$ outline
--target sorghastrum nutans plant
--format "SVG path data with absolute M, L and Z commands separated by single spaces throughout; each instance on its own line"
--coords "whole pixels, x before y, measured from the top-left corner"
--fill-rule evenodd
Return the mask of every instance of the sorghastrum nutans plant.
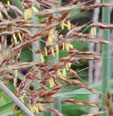
M 69 5 L 67 4 L 53 10 L 51 7 L 53 5 L 59 4 L 59 2 L 51 1 L 47 0 L 47 1 L 43 0 L 37 1 L 29 0 L 21 0 L 24 12 L 21 16 L 20 9 L 10 2 L 9 0 L 7 4 L 0 2 L 0 36 L 2 39 L 0 46 L 0 50 L 3 49 L 4 53 L 0 52 L 0 57 L 2 54 L 2 59 L 0 59 L 0 74 L 3 75 L 3 79 L 9 79 L 13 80 L 16 93 L 17 97 L 35 114 L 42 112 L 46 112 L 49 111 L 54 112 L 56 116 L 60 116 L 64 115 L 54 108 L 48 106 L 48 104 L 55 103 L 54 98 L 57 93 L 62 92 L 65 84 L 70 84 L 77 87 L 84 88 L 93 93 L 99 94 L 96 90 L 85 84 L 80 80 L 76 79 L 72 79 L 66 74 L 68 73 L 76 76 L 77 72 L 71 69 L 71 66 L 74 62 L 75 64 L 81 61 L 98 60 L 100 57 L 96 53 L 92 52 L 79 50 L 75 49 L 73 44 L 76 39 L 79 41 L 87 41 L 99 44 L 109 44 L 109 42 L 94 37 L 94 32 L 88 34 L 81 32 L 83 25 L 78 26 L 75 22 L 74 25 L 71 22 L 70 15 L 70 10 L 75 9 L 83 3 L 81 2 L 71 2 Z M 34 54 L 39 54 L 40 58 L 40 62 L 38 63 L 32 61 L 28 62 L 22 61 L 21 57 L 23 50 L 25 47 L 29 48 Z M 57 52 L 59 54 L 61 50 L 68 53 L 68 56 L 62 57 L 56 62 L 51 66 L 46 63 L 48 55 L 55 57 Z M 75 104 L 86 105 L 97 107 L 101 107 L 101 105 L 95 103 L 91 103 L 87 101 L 78 101 L 69 98 L 63 101 L 68 102 Z M 86 12 L 87 10 L 91 10 L 98 7 L 106 7 L 110 4 L 102 4 L 96 5 L 91 3 L 89 8 L 86 6 L 80 9 L 81 12 Z M 38 40 L 40 40 L 45 44 L 43 50 L 39 50 L 37 44 L 33 44 L 36 46 L 36 51 L 33 51 L 29 46 Z M 103 29 L 108 28 L 112 28 L 112 25 L 105 25 L 99 23 L 95 24 L 88 25 L 92 28 L 94 27 Z M 21 82 L 17 83 L 20 76 L 21 70 L 29 67 L 29 71 L 26 74 L 22 76 Z M 36 24 L 29 19 L 34 16 L 42 16 Z M 32 84 L 37 80 L 39 81 L 39 88 L 35 89 Z M 31 31 L 32 28 L 38 28 L 37 34 L 33 35 Z M 67 29 L 66 35 L 60 35 L 59 32 L 65 29 L 66 27 Z M 11 17 L 8 12 L 13 12 L 15 15 L 15 17 Z M 7 45 L 9 35 L 11 40 L 11 44 Z M 45 5 L 49 6 L 47 10 L 46 8 L 41 9 Z M 56 11 L 59 15 L 55 16 L 53 15 Z M 42 75 L 38 75 L 41 71 Z M 15 12 L 14 10 L 15 6 L 16 8 Z M 44 36 L 47 39 L 43 39 Z M 60 30 L 59 29 L 60 26 Z

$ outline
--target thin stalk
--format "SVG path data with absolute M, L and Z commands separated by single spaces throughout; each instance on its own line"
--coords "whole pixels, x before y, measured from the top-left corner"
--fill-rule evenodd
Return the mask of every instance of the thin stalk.
M 102 88 L 103 96 L 102 101 L 103 107 L 103 111 L 107 112 L 106 111 L 106 95 L 109 88 L 109 84 L 108 82 L 111 77 L 111 56 L 110 49 L 110 45 L 102 45 L 102 86 L 103 90 Z M 110 24 L 110 7 L 103 7 L 102 10 L 102 22 L 105 24 Z M 103 39 L 109 41 L 110 41 L 110 30 L 108 29 L 104 30 L 103 31 Z M 103 3 L 110 3 L 110 0 L 103 0 Z M 103 116 L 106 116 L 107 114 L 108 113 L 104 113 Z
M 30 111 L 17 97 L 13 94 L 14 93 L 10 91 L 7 86 L 3 83 L 2 82 L 1 80 L 0 83 L 0 88 L 13 100 L 25 113 L 29 116 L 36 116 L 31 112 Z
M 35 42 L 32 44 L 33 54 L 32 52 L 33 61 L 36 63 L 40 63 L 40 54 L 36 54 L 35 52 L 36 50 L 40 50 L 41 46 L 41 42 L 39 40 Z M 38 21 L 38 17 L 33 15 L 35 14 L 33 13 L 32 19 L 31 19 L 34 24 L 35 25 Z M 38 28 L 32 28 L 32 34 L 34 35 L 40 30 Z M 39 75 L 41 76 L 41 72 Z M 35 46 L 36 45 L 38 46 Z M 36 84 L 36 86 L 37 86 L 37 85 Z
M 42 46 L 40 40 L 36 41 L 34 44 L 32 44 L 33 53 L 32 52 L 33 60 L 35 63 L 40 63 L 40 54 L 37 54 L 35 53 L 36 50 L 41 50 L 42 49 Z M 34 15 L 32 16 L 32 19 L 31 19 L 34 24 L 34 25 L 38 22 L 38 17 Z M 40 30 L 38 28 L 32 28 L 32 34 L 34 35 L 35 34 Z M 36 88 L 36 89 L 39 88 L 40 86 L 38 86 L 39 85 L 39 81 L 36 81 L 33 86 L 34 86 L 34 88 Z M 37 114 L 36 116 L 43 116 L 44 115 L 44 113 Z M 41 72 L 37 74 L 40 76 L 42 75 Z M 37 47 L 34 44 L 37 44 Z M 37 48 L 38 47 L 38 48 Z
M 97 75 L 97 73 L 96 73 L 99 68 L 97 70 L 96 69 L 94 74 L 93 74 L 95 62 L 93 61 L 89 61 L 89 83 L 90 85 L 97 82 L 99 80 L 96 79 Z M 95 10 L 94 8 L 93 19 L 93 23 L 97 23 L 99 18 L 100 8 L 96 8 Z M 92 102 L 97 102 L 98 100 L 99 95 L 94 94 L 89 96 L 89 100 Z M 92 52 L 94 52 L 95 43 L 89 43 L 89 50 Z M 99 108 L 95 107 L 91 107 L 90 109 L 90 113 L 93 113 L 98 112 Z M 100 1 L 96 1 L 95 4 L 101 3 L 100 2 Z M 98 49 L 98 52 L 100 52 L 100 49 Z M 97 47 L 99 45 L 96 45 L 96 49 Z M 95 80 L 93 80 L 94 78 L 95 76 Z
M 36 41 L 36 43 L 38 45 L 37 47 L 34 44 L 32 44 L 32 49 L 33 49 L 33 60 L 35 63 L 40 63 L 40 55 L 39 54 L 37 54 L 35 52 L 38 49 L 39 50 L 40 49 L 40 45 L 39 45 L 40 44 L 39 41 Z M 36 16 L 34 16 L 34 12 L 31 20 L 34 24 L 35 25 L 35 23 L 37 23 L 38 22 L 38 18 Z M 38 32 L 38 28 L 32 28 L 32 34 L 35 35 Z M 38 47 L 38 48 L 37 48 Z
M 55 97 L 54 100 L 55 102 L 53 107 L 58 110 L 61 111 L 62 110 L 61 105 L 61 98 L 59 97 Z M 54 63 L 58 62 L 59 60 L 59 54 L 56 54 L 56 56 L 53 61 L 54 61 Z M 54 9 L 60 6 L 58 5 L 54 6 L 52 6 L 53 8 Z M 52 14 L 55 16 L 57 16 L 57 13 Z M 61 3 L 61 0 L 56 0 L 60 3 Z M 51 116 L 54 116 L 54 114 L 51 114 Z
M 15 95 L 16 97 L 18 92 L 17 87 L 17 83 L 18 81 L 17 76 L 15 76 L 14 81 L 15 85 L 14 83 L 15 91 Z M 16 108 L 16 103 L 14 103 L 13 112 L 12 116 L 15 116 Z

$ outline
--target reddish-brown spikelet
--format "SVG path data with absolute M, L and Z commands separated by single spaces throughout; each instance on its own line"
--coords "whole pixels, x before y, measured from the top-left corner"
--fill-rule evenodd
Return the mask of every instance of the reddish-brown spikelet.
M 86 105 L 94 107 L 101 107 L 101 104 L 97 104 L 86 101 L 77 101 L 73 99 L 67 99 L 63 102 L 67 102 L 79 105 Z
M 63 116 L 59 111 L 54 108 L 48 108 L 48 110 L 52 112 L 57 116 Z
M 110 7 L 110 4 L 108 3 L 102 3 L 98 4 L 92 4 L 87 7 L 83 8 L 79 11 L 84 12 L 85 12 L 89 10 L 96 9 L 94 8 L 106 7 Z

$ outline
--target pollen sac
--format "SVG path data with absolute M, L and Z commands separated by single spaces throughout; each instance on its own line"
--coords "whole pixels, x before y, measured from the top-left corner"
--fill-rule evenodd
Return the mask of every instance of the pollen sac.
M 39 113 L 39 109 L 35 106 L 33 107 L 36 113 Z
M 4 19 L 3 18 L 3 16 L 0 10 L 0 20 Z
M 54 28 L 50 29 L 48 36 L 48 41 L 50 45 L 53 45 L 53 39 L 55 38 L 54 33 L 54 29 L 52 29 Z
M 45 62 L 43 54 L 41 53 L 40 55 L 40 59 L 42 64 Z
M 63 46 L 62 49 L 65 50 L 65 43 L 63 41 L 62 46 Z
M 22 38 L 21 34 L 19 32 L 18 35 L 21 42 L 23 41 Z
M 64 68 L 62 72 L 62 76 L 65 77 L 66 77 L 66 69 Z
M 10 1 L 8 0 L 7 3 L 8 6 L 10 6 Z
M 33 6 L 31 7 L 30 5 L 30 7 L 25 9 L 24 14 L 24 19 L 26 19 L 26 20 L 31 18 L 33 14 L 32 15 L 32 10 L 34 13 L 38 13 L 40 11 L 38 9 Z
M 33 9 L 34 13 L 38 13 L 40 11 L 38 9 L 33 6 L 32 7 L 32 11 Z
M 36 106 L 37 108 L 41 110 L 44 109 L 43 105 L 41 103 L 37 103 Z
M 54 87 L 55 85 L 53 78 L 51 77 L 49 81 L 50 88 Z
M 24 96 L 21 96 L 20 99 L 22 102 L 23 104 L 24 102 Z
M 17 43 L 18 42 L 16 37 L 14 33 L 13 36 L 13 38 L 16 45 Z
M 96 27 L 92 27 L 91 30 L 91 34 L 94 38 L 96 35 Z
M 65 43 L 66 51 L 70 51 L 68 50 L 73 49 L 73 45 L 69 43 Z
M 32 17 L 32 13 L 31 8 L 27 8 L 29 9 L 25 9 L 24 14 L 24 19 L 26 19 L 26 20 Z
M 58 70 L 57 72 L 57 76 L 61 77 L 62 75 L 61 71 Z
M 70 66 L 71 68 L 71 63 L 67 63 L 66 66 L 66 70 L 69 70 Z
M 48 53 L 47 48 L 44 48 L 45 52 L 45 56 L 48 56 Z
M 34 112 L 35 114 L 35 110 L 33 106 L 30 106 L 29 108 L 33 114 Z
M 65 23 L 64 19 L 61 23 L 61 29 L 64 30 L 64 27 L 67 27 L 68 30 L 71 30 L 71 24 L 69 20 Z

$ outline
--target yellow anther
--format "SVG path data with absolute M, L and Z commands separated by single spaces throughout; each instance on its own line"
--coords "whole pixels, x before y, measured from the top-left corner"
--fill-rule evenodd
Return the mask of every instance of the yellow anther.
M 22 37 L 20 33 L 18 33 L 19 38 L 22 43 Z
M 46 47 L 45 50 L 45 55 L 48 56 L 48 52 Z
M 63 31 L 64 29 L 64 19 L 61 24 L 61 27 Z
M 39 109 L 44 109 L 43 105 L 40 103 L 36 104 L 38 105 Z
M 40 55 L 41 63 L 44 63 L 45 62 L 44 57 L 41 53 Z
M 71 50 L 70 49 L 70 48 L 73 49 L 73 45 L 69 43 L 67 43 L 65 44 L 66 50 L 67 51 Z
M 14 83 L 14 87 L 16 87 L 17 83 L 18 71 L 19 70 L 15 70 L 15 74 Z
M 26 20 L 32 17 L 32 12 L 30 7 L 29 9 L 25 9 L 24 14 L 24 19 L 26 19 Z
M 71 25 L 70 21 L 67 21 L 67 25 L 64 21 L 64 19 L 61 23 L 61 27 L 63 31 L 64 27 L 67 27 L 68 30 L 71 30 Z
M 66 66 L 66 70 L 67 70 L 71 67 L 71 63 L 67 63 Z
M 56 46 L 56 53 L 59 53 L 59 47 L 57 43 Z
M 32 17 L 32 13 L 31 9 L 28 9 L 29 13 L 28 11 L 29 17 L 30 19 Z
M 24 4 L 24 0 L 22 0 L 22 4 Z
M 65 50 L 65 43 L 63 41 L 62 46 L 63 46 L 62 49 Z
M 37 114 L 38 112 L 39 114 L 39 109 L 35 106 L 33 107 Z
M 50 88 L 54 87 L 55 85 L 53 78 L 51 77 L 49 81 Z
M 69 43 L 68 46 L 69 44 L 69 48 L 73 49 L 73 45 Z
M 68 66 L 71 67 L 71 64 L 73 63 L 68 63 Z
M 66 69 L 64 68 L 62 72 L 62 76 L 66 77 Z
M 55 53 L 53 48 L 51 50 L 53 58 L 54 56 L 55 58 Z
M 32 7 L 32 11 L 33 9 L 34 13 L 38 13 L 40 11 L 38 9 L 33 6 Z
M 53 37 L 51 36 L 49 36 L 48 39 L 49 44 L 52 45 L 53 43 Z
M 13 34 L 13 38 L 15 42 L 16 45 L 17 43 L 17 39 L 15 35 L 16 34 Z
M 8 6 L 10 6 L 10 1 L 8 0 L 7 3 Z
M 69 20 L 67 25 L 69 26 L 67 26 L 68 30 L 71 30 L 71 24 Z
M 15 76 L 18 77 L 18 70 L 15 70 Z
M 68 28 L 68 24 L 65 24 L 64 22 L 64 26 Z
M 96 27 L 92 27 L 91 30 L 91 34 L 94 38 L 96 35 Z
M 10 63 L 9 68 L 12 68 L 14 66 L 11 64 Z
M 57 77 L 58 75 L 59 77 L 63 75 L 62 74 L 58 69 L 57 73 Z
M 33 114 L 35 111 L 34 107 L 30 106 L 29 108 Z
M 64 19 L 61 24 L 62 29 L 63 31 L 64 27 L 67 27 L 68 29 L 68 23 L 67 25 L 64 21 Z
M 24 14 L 24 19 L 28 19 L 28 9 L 25 9 Z
M 4 19 L 3 18 L 3 16 L 0 10 L 0 20 Z
M 51 30 L 50 28 L 49 35 L 49 36 L 53 36 L 54 32 L 54 31 L 53 27 Z
M 69 68 L 68 62 L 66 65 L 66 70 L 70 69 Z
M 70 49 L 69 44 L 67 42 L 66 45 L 65 43 L 66 51 L 69 51 Z
M 53 38 L 55 38 L 54 33 L 54 29 L 52 29 L 54 28 L 50 29 L 48 36 L 48 41 L 51 46 L 53 43 Z
M 24 102 L 24 96 L 21 96 L 20 99 L 22 102 L 23 104 Z

